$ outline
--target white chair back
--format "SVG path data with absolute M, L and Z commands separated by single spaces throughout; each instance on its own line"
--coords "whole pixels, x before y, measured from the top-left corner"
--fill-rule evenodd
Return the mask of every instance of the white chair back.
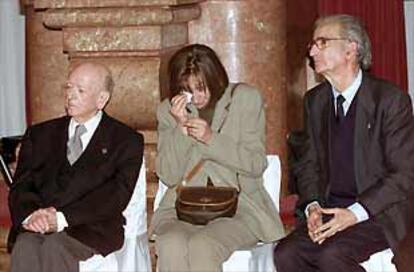
M 163 180 L 159 180 L 158 184 L 158 188 L 154 199 L 153 210 L 153 211 L 157 211 L 155 210 L 158 209 L 158 208 L 162 199 L 168 188 L 162 181 Z
M 397 270 L 393 263 L 392 264 L 393 253 L 391 249 L 387 249 L 380 252 L 374 253 L 376 254 L 371 255 L 369 259 L 360 265 L 368 272 L 397 272 Z
M 123 214 L 126 219 L 125 232 L 125 239 L 123 247 L 119 250 L 104 257 L 101 255 L 96 255 L 85 261 L 81 261 L 79 264 L 80 272 L 116 272 L 139 271 L 151 271 L 150 253 L 148 247 L 148 239 L 146 234 L 147 230 L 146 192 L 146 171 L 145 162 L 143 159 L 138 180 L 131 198 Z
M 126 225 L 124 226 L 125 232 L 125 237 L 135 237 L 147 232 L 147 221 L 146 198 L 146 173 L 145 160 L 143 160 L 140 171 L 139 177 L 133 193 L 131 197 L 130 201 L 127 206 L 123 213 L 123 214 L 126 219 Z
M 278 211 L 279 211 L 279 206 L 281 183 L 281 164 L 278 155 L 267 155 L 268 166 L 263 174 L 264 186 L 269 195 Z
M 257 246 L 249 250 L 237 250 L 230 256 L 228 260 L 223 263 L 223 272 L 247 272 L 251 271 L 260 272 L 270 272 L 275 271 L 273 260 L 273 244 L 258 243 Z M 281 164 L 278 155 L 267 155 L 268 166 L 263 175 L 264 186 L 277 210 L 279 210 L 279 205 L 281 182 Z

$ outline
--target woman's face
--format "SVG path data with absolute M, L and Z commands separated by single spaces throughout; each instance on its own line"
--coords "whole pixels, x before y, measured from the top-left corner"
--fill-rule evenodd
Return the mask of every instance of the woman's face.
M 202 109 L 207 106 L 210 100 L 211 95 L 209 90 L 206 84 L 204 84 L 202 80 L 201 80 L 192 74 L 188 79 L 187 84 L 193 95 L 192 98 L 192 102 L 194 106 L 198 109 Z

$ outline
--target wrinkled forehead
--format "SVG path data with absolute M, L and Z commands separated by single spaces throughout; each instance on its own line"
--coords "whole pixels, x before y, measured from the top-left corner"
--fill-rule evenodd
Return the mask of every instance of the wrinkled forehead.
M 315 28 L 313 35 L 313 39 L 320 38 L 320 37 L 329 38 L 336 38 L 341 37 L 341 26 L 337 23 L 327 23 L 319 25 Z
M 99 86 L 99 83 L 103 84 L 104 75 L 102 71 L 93 65 L 85 64 L 86 65 L 81 65 L 74 68 L 70 73 L 68 77 L 68 82 L 72 84 L 75 84 L 81 86 L 85 88 L 89 88 L 91 89 L 96 86 Z

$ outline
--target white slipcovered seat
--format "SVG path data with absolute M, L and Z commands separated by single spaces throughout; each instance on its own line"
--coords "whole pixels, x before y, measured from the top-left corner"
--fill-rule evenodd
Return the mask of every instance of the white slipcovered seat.
M 148 246 L 147 229 L 146 195 L 146 176 L 145 161 L 143 161 L 137 183 L 130 201 L 123 213 L 126 219 L 125 232 L 125 240 L 122 248 L 119 250 L 104 257 L 101 255 L 96 255 L 85 261 L 81 261 L 79 264 L 80 272 L 121 272 L 144 271 L 151 271 L 150 255 Z
M 274 271 L 273 258 L 273 244 L 268 244 L 258 243 L 257 246 L 251 249 L 235 251 L 223 265 L 223 271 L 228 272 L 232 271 L 237 272 L 251 271 L 260 272 L 270 272 Z M 263 175 L 264 181 L 264 187 L 269 194 L 276 208 L 279 209 L 279 198 L 281 178 L 281 170 L 279 157 L 276 155 L 268 155 L 267 158 L 268 162 L 268 166 Z M 154 211 L 158 206 L 167 188 L 160 180 L 154 203 Z
M 380 252 L 378 252 L 370 256 L 369 260 L 366 261 L 361 264 L 366 271 L 369 272 L 397 272 L 397 271 L 396 267 L 392 264 L 391 259 L 393 258 L 393 254 L 390 248 Z

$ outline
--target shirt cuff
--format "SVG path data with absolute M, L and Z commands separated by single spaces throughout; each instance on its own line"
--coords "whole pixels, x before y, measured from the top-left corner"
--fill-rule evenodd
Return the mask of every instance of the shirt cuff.
M 369 215 L 365 208 L 360 204 L 360 203 L 356 202 L 346 208 L 349 210 L 355 215 L 357 219 L 357 223 L 360 223 L 369 219 Z
M 66 219 L 63 213 L 58 211 L 57 213 L 56 211 L 57 225 L 57 232 L 60 232 L 64 230 L 64 228 L 68 227 L 68 224 Z
M 30 219 L 32 215 L 30 213 L 30 215 L 26 217 L 24 221 L 23 220 L 22 224 L 27 224 Z
M 309 208 L 314 205 L 316 205 L 320 207 L 320 205 L 318 201 L 314 201 L 310 203 L 306 206 L 306 207 L 304 211 L 304 212 L 306 216 L 306 219 L 309 215 Z

